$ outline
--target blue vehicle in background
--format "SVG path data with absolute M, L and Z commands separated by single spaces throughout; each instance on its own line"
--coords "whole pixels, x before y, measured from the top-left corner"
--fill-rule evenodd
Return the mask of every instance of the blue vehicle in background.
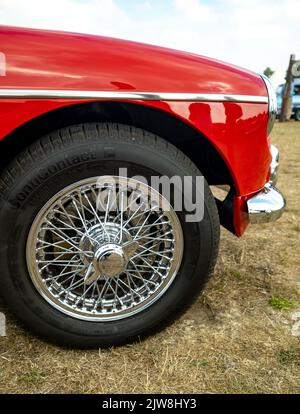
M 292 116 L 295 120 L 300 121 L 300 79 L 298 78 L 293 81 L 291 94 L 292 98 Z M 284 84 L 280 85 L 279 85 L 276 91 L 277 98 L 278 112 L 278 116 L 280 115 L 282 104 L 282 98 L 284 90 Z

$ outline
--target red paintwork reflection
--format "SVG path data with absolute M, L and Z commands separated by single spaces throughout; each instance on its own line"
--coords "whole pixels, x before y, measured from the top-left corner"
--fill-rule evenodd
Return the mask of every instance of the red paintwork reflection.
M 6 88 L 71 89 L 84 90 L 174 92 L 241 94 L 266 96 L 266 89 L 264 83 L 258 75 L 246 70 L 212 59 L 188 53 L 127 41 L 96 36 L 7 27 L 0 27 L 0 51 L 6 55 L 7 67 L 7 77 L 0 77 L 0 86 Z

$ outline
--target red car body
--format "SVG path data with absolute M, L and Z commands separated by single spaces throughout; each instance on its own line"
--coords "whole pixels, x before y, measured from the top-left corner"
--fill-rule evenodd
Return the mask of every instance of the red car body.
M 187 53 L 132 42 L 95 36 L 5 27 L 0 27 L 0 51 L 2 58 L 2 69 L 0 81 L 0 147 L 1 159 L 6 157 L 1 141 L 8 141 L 19 128 L 46 114 L 64 107 L 70 107 L 91 102 L 116 102 L 129 103 L 161 111 L 170 117 L 175 118 L 204 137 L 222 158 L 231 177 L 234 188 L 233 205 L 233 224 L 235 234 L 242 235 L 249 221 L 246 204 L 247 200 L 262 190 L 269 179 L 271 156 L 269 139 L 267 135 L 268 113 L 268 92 L 263 79 L 258 75 L 240 68 L 214 60 Z M 37 95 L 32 99 L 25 94 L 20 96 L 9 95 L 10 90 L 19 91 L 50 91 L 50 97 Z M 103 98 L 88 99 L 88 94 L 82 100 L 76 91 L 101 91 Z M 235 101 L 214 101 L 214 94 L 237 97 Z M 66 97 L 51 97 L 51 91 L 66 91 Z M 127 100 L 127 94 L 137 94 L 135 99 Z M 209 101 L 200 98 L 208 94 L 212 97 Z M 74 97 L 68 97 L 68 91 L 73 91 Z M 176 100 L 176 94 L 181 94 L 181 100 Z M 156 99 L 157 93 L 166 98 Z M 141 92 L 144 98 L 138 99 Z M 199 98 L 193 101 L 192 95 Z

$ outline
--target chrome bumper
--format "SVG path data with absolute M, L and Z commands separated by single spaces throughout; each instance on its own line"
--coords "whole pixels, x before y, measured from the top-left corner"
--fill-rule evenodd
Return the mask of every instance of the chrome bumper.
M 263 190 L 252 198 L 247 201 L 248 212 L 250 221 L 250 223 L 254 224 L 271 222 L 276 220 L 280 218 L 285 208 L 286 204 L 285 199 L 278 189 L 272 186 L 276 184 L 278 176 L 279 158 L 279 153 L 277 147 L 271 145 L 272 160 L 270 168 L 271 172 L 270 179 L 269 183 L 266 184 Z

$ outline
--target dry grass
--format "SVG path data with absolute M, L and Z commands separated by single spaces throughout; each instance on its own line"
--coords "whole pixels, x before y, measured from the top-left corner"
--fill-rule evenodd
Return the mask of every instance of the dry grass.
M 153 392 L 160 393 L 300 393 L 300 337 L 292 336 L 292 317 L 299 308 L 300 288 L 300 227 L 299 223 L 300 201 L 300 123 L 292 122 L 286 124 L 276 124 L 272 141 L 280 147 L 282 159 L 281 172 L 278 184 L 288 198 L 288 208 L 283 218 L 276 224 L 250 228 L 245 236 L 240 240 L 222 230 L 221 248 L 217 269 L 203 295 L 182 319 L 163 332 L 141 343 L 105 351 L 68 351 L 42 342 L 20 328 L 12 318 L 8 319 L 8 337 L 0 339 L 0 392 L 19 393 L 149 393 Z

